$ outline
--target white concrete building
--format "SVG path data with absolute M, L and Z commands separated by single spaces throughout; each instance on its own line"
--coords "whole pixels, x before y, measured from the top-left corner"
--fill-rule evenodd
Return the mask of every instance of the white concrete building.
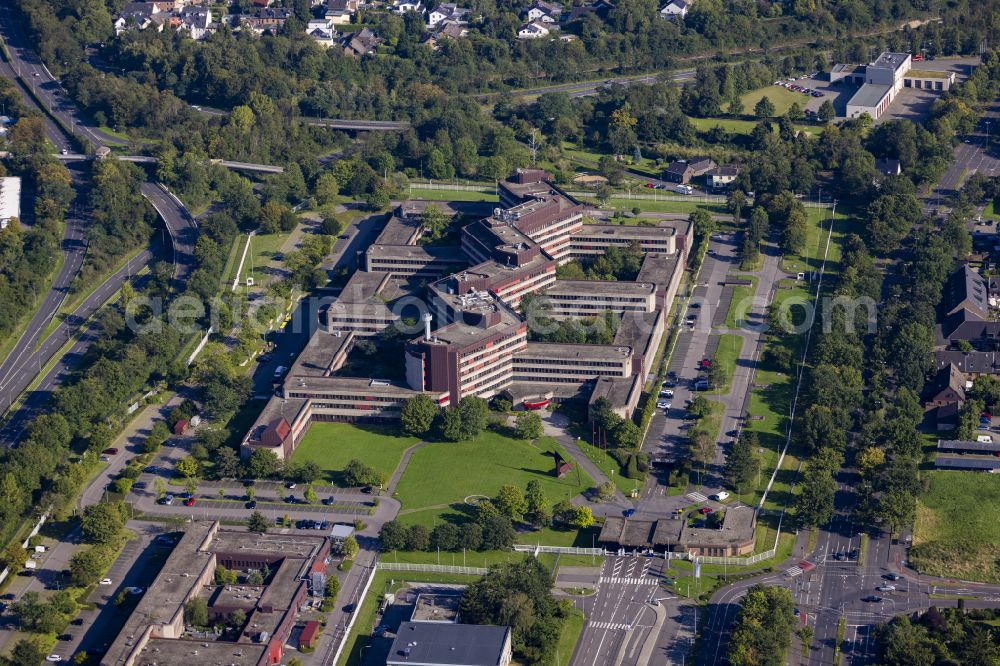
M 0 179 L 0 230 L 4 229 L 8 226 L 11 219 L 20 219 L 20 201 L 21 177 L 5 177 Z

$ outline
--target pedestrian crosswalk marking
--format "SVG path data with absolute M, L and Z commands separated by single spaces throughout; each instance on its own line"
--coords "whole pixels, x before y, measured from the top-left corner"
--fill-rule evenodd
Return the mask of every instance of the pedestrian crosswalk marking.
M 786 575 L 789 577 L 794 577 L 799 575 L 804 572 L 800 567 L 794 566 L 787 570 Z
M 632 625 L 623 623 L 603 622 L 590 622 L 589 626 L 595 629 L 622 630 L 630 630 Z
M 648 577 L 619 577 L 601 577 L 599 582 L 602 584 L 624 584 L 647 585 L 656 585 L 659 583 L 656 579 Z
M 694 502 L 705 502 L 708 498 L 707 496 L 699 492 L 691 492 L 686 495 L 687 498 Z

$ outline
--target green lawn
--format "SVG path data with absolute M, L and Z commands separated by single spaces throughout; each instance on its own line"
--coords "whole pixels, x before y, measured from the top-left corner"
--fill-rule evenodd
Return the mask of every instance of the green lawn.
M 641 490 L 643 481 L 626 478 L 622 473 L 622 466 L 600 447 L 591 444 L 589 440 L 583 438 L 577 441 L 577 445 L 587 456 L 592 461 L 613 480 L 616 485 L 627 498 L 632 490 L 637 487 Z M 586 437 L 590 437 L 589 431 Z
M 323 468 L 327 480 L 338 485 L 344 485 L 341 476 L 342 470 L 350 460 L 357 459 L 374 468 L 384 472 L 390 476 L 399 464 L 405 450 L 421 440 L 414 437 L 399 436 L 394 429 L 375 426 L 316 422 L 311 425 L 290 460 L 295 463 L 311 460 L 316 462 Z
M 807 95 L 793 91 L 781 86 L 770 85 L 744 94 L 741 98 L 745 114 L 753 114 L 755 105 L 766 96 L 775 107 L 776 117 L 785 115 L 793 103 L 798 103 L 802 110 L 812 98 Z
M 1000 567 L 996 555 L 996 544 L 1000 542 L 1000 524 L 995 517 L 1000 507 L 1000 479 L 997 475 L 956 471 L 929 471 L 924 473 L 927 489 L 918 500 L 912 547 L 908 559 L 921 573 L 977 581 L 1000 582 Z
M 829 232 L 831 209 L 807 208 L 806 211 L 809 224 L 806 244 L 800 253 L 788 253 L 783 257 L 783 269 L 790 273 L 818 271 L 822 263 Z M 849 233 L 850 222 L 843 212 L 839 212 L 834 220 L 833 227 L 833 235 L 827 260 L 827 271 L 839 271 L 842 239 Z
M 726 315 L 725 326 L 727 329 L 734 330 L 740 328 L 746 316 L 750 311 L 752 307 L 752 300 L 756 290 L 757 282 L 756 276 L 744 275 L 740 275 L 740 279 L 749 279 L 752 284 L 748 286 L 737 285 L 733 287 L 733 295 Z
M 493 192 L 486 192 L 464 191 L 445 189 L 422 189 L 412 188 L 409 192 L 409 199 L 420 199 L 438 201 L 488 202 L 497 202 L 498 198 Z
M 719 343 L 713 362 L 720 364 L 724 370 L 727 380 L 725 385 L 710 392 L 717 394 L 725 394 L 729 392 L 736 367 L 736 363 L 742 350 L 743 339 L 740 335 L 734 334 L 721 334 L 713 337 L 719 337 Z
M 494 497 L 501 486 L 511 484 L 524 488 L 531 479 L 539 480 L 550 503 L 570 498 L 594 486 L 593 480 L 577 466 L 562 480 L 552 476 L 553 460 L 546 452 L 556 450 L 569 459 L 555 440 L 545 437 L 531 443 L 506 437 L 492 431 L 486 431 L 473 441 L 456 443 L 433 443 L 415 452 L 396 490 L 396 496 L 402 503 L 401 522 L 433 526 L 438 520 L 463 521 L 473 509 L 465 503 L 466 497 L 480 495 Z
M 586 618 L 583 612 L 574 608 L 565 621 L 562 628 L 556 650 L 556 662 L 557 666 L 568 666 L 576 644 L 582 631 Z
M 723 204 L 717 204 L 700 202 L 696 196 L 692 196 L 690 200 L 681 200 L 676 195 L 671 199 L 665 199 L 661 201 L 629 199 L 625 197 L 617 196 L 611 197 L 604 206 L 611 209 L 620 209 L 628 212 L 637 207 L 641 212 L 660 213 L 681 213 L 688 214 L 699 209 L 704 209 L 714 214 L 724 214 L 728 212 Z M 656 222 L 656 219 L 637 217 L 627 217 L 622 219 L 625 226 L 631 226 L 638 225 L 641 221 Z M 595 196 L 579 196 L 579 200 L 595 205 L 600 205 Z
M 240 278 L 240 282 L 245 282 L 247 276 L 253 276 L 255 285 L 262 286 L 268 283 L 274 274 L 275 270 L 281 263 L 281 248 L 288 237 L 289 233 L 277 233 L 275 234 L 255 234 L 252 239 L 251 248 L 247 255 Z M 239 251 L 242 255 L 242 245 Z M 236 260 L 238 266 L 239 256 Z
M 705 132 L 717 127 L 719 127 L 728 132 L 739 134 L 749 134 L 760 121 L 728 118 L 705 118 L 689 117 L 688 119 L 697 130 Z M 793 124 L 794 128 L 802 132 L 807 136 L 812 137 L 818 136 L 822 128 L 818 126 L 801 124 Z

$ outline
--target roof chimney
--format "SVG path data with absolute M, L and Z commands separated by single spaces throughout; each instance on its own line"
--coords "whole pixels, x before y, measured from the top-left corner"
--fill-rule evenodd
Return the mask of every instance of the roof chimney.
M 430 342 L 432 338 L 431 331 L 431 324 L 433 317 L 429 312 L 423 314 L 422 318 L 425 326 L 425 340 Z

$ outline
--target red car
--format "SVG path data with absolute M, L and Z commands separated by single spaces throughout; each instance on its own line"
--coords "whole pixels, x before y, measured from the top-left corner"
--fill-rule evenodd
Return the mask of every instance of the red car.
M 185 499 L 184 505 L 189 507 L 194 505 L 196 501 L 193 497 L 186 500 Z
M 648 182 L 644 184 L 646 188 L 653 188 L 655 187 L 654 183 Z
M 703 507 L 699 509 L 699 513 L 705 515 L 713 513 L 713 509 L 712 509 L 708 507 Z
M 117 448 L 107 448 L 102 451 L 103 456 L 104 455 L 117 455 L 119 451 Z
M 706 368 L 710 367 L 711 363 L 712 362 L 708 359 L 703 359 L 699 364 L 701 368 Z

